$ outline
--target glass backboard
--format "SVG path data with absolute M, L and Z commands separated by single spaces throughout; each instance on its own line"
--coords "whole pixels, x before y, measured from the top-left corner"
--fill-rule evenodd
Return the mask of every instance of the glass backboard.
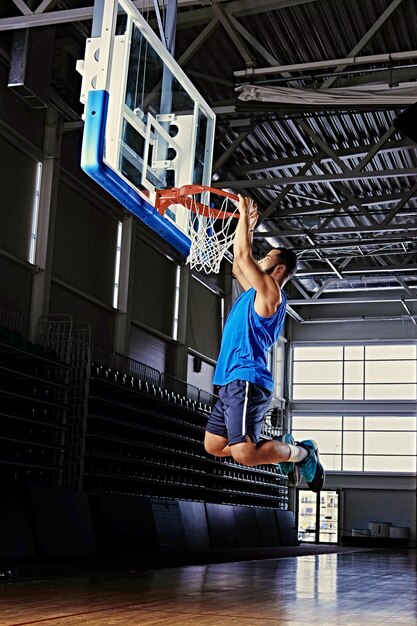
M 85 123 L 81 165 L 86 172 L 131 211 L 187 256 L 189 251 L 189 212 L 180 205 L 171 205 L 162 216 L 155 208 L 156 190 L 192 184 L 210 185 L 215 122 L 215 115 L 132 2 L 128 0 L 106 0 L 100 5 L 101 35 L 87 40 L 85 58 L 76 65 L 83 77 L 81 100 L 85 104 L 84 117 Z

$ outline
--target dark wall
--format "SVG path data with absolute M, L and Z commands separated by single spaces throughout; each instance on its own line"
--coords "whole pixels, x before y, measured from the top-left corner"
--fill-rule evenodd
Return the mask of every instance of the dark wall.
M 0 564 L 4 565 L 22 559 L 40 559 L 48 557 L 106 555 L 110 557 L 158 553 L 208 552 L 224 549 L 275 547 L 283 545 L 298 545 L 292 512 L 189 501 L 170 501 L 129 496 L 106 494 L 89 495 L 85 493 L 37 486 L 29 487 L 8 486 L 3 484 L 0 488 Z

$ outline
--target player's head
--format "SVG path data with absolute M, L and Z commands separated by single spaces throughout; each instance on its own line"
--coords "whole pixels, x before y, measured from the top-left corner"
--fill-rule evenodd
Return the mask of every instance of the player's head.
M 263 271 L 284 284 L 286 282 L 296 273 L 297 267 L 297 258 L 295 254 L 291 249 L 283 248 L 272 248 L 266 255 L 266 256 L 259 260 L 258 263 Z

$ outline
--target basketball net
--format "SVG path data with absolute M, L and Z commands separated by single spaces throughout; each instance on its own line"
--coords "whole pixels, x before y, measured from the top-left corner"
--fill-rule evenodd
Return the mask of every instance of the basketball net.
M 222 261 L 233 242 L 236 224 L 236 220 L 239 216 L 238 205 L 238 197 L 228 192 L 218 189 L 204 186 L 191 185 L 169 190 L 158 191 L 157 206 L 159 211 L 163 212 L 169 203 L 182 204 L 188 211 L 188 234 L 191 243 L 189 255 L 186 262 L 191 268 L 207 274 L 219 272 Z

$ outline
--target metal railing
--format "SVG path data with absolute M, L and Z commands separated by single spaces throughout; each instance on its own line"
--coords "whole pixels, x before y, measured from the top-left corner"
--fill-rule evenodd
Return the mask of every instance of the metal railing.
M 0 302 L 0 326 L 3 326 L 12 331 L 20 333 L 22 332 L 23 322 L 23 315 L 20 311 Z
M 128 375 L 138 378 L 142 381 L 204 405 L 212 406 L 217 399 L 216 395 L 201 389 L 182 380 L 167 374 L 140 362 L 115 352 L 108 348 L 96 344 L 92 344 L 92 361 L 99 365 L 104 366 Z

